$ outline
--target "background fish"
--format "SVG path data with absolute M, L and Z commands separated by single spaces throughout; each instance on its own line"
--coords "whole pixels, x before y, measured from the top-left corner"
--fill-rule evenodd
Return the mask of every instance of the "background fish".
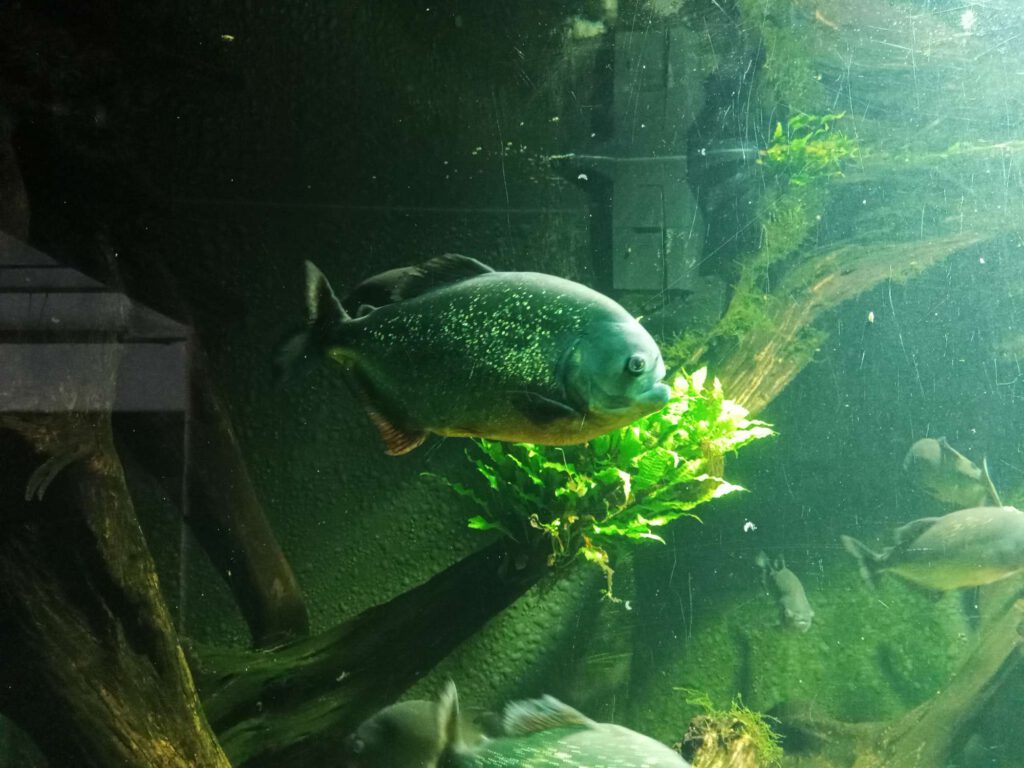
M 765 578 L 778 603 L 783 626 L 789 627 L 802 633 L 808 631 L 812 624 L 814 614 L 802 584 L 796 575 L 785 566 L 784 559 L 773 563 L 762 550 L 755 558 L 756 564 L 763 569 Z
M 961 510 L 939 517 L 916 520 L 896 530 L 894 545 L 877 554 L 858 540 L 848 536 L 840 537 L 844 546 L 858 561 L 862 575 L 869 584 L 873 584 L 877 573 L 888 571 L 927 588 L 942 591 L 988 584 L 1024 570 L 1024 513 L 1014 507 L 977 507 Z
M 914 484 L 936 499 L 958 509 L 979 506 L 990 502 L 1002 506 L 987 471 L 987 464 L 980 468 L 969 459 L 949 445 L 944 437 L 936 438 L 924 438 L 915 442 L 908 451 L 903 462 L 903 467 Z
M 616 302 L 578 283 L 539 273 L 494 271 L 472 258 L 447 254 L 413 269 L 393 271 L 363 284 L 359 299 L 379 300 L 388 292 L 391 303 L 361 306 L 355 319 L 342 307 L 323 274 L 307 262 L 307 327 L 283 343 L 275 363 L 283 375 L 328 356 L 345 366 L 348 381 L 393 455 L 405 453 L 420 445 L 428 432 L 449 436 L 473 436 L 556 445 L 578 443 L 631 422 L 664 406 L 670 396 L 659 347 L 643 327 Z
M 472 747 L 466 745 L 460 731 L 457 695 L 451 684 L 439 703 L 444 713 L 447 744 L 439 763 L 440 768 L 613 768 L 689 768 L 690 764 L 666 745 L 621 726 L 595 722 L 553 697 L 514 702 L 507 706 L 502 717 L 502 735 Z
M 364 721 L 346 740 L 342 764 L 343 768 L 435 768 L 445 747 L 442 717 L 443 713 L 438 701 L 412 700 L 391 705 Z M 481 731 L 470 718 L 460 716 L 459 731 L 466 745 L 474 745 L 482 739 Z

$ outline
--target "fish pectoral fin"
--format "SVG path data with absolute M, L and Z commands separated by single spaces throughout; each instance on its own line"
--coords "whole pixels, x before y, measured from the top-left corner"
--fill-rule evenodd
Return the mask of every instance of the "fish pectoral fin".
M 547 424 L 563 419 L 580 419 L 583 415 L 577 410 L 566 404 L 536 393 L 526 392 L 520 392 L 512 395 L 512 405 L 534 424 L 542 425 Z
M 520 736 L 568 726 L 593 727 L 596 723 L 572 707 L 549 695 L 540 698 L 510 702 L 506 707 L 502 716 L 502 728 L 504 736 Z
M 485 274 L 495 272 L 492 268 L 472 258 L 457 254 L 446 254 L 430 260 L 412 269 L 392 290 L 392 301 L 400 301 L 424 294 L 440 286 L 452 284 Z
M 904 545 L 913 541 L 921 535 L 942 518 L 936 517 L 929 517 L 912 521 L 896 529 L 894 533 L 894 538 L 896 547 Z

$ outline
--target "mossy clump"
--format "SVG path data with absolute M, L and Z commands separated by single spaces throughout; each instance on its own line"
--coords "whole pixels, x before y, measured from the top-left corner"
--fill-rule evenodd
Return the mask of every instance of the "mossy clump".
M 803 186 L 822 180 L 841 176 L 844 164 L 860 156 L 859 142 L 834 127 L 835 123 L 843 118 L 845 113 L 817 115 L 798 112 L 784 122 L 776 122 L 771 141 L 768 147 L 760 151 L 757 162 L 785 179 L 790 185 Z
M 779 768 L 784 754 L 781 744 L 781 737 L 772 727 L 770 721 L 775 719 L 745 707 L 739 695 L 725 708 L 716 708 L 707 693 L 687 688 L 676 688 L 686 695 L 687 703 L 699 707 L 703 713 L 692 721 L 682 744 L 690 746 L 695 753 L 707 757 L 727 751 L 733 758 L 728 765 L 749 765 L 753 768 Z M 704 762 L 713 762 L 705 758 Z
M 472 486 L 440 477 L 447 486 L 479 507 L 480 513 L 470 518 L 469 527 L 487 531 L 497 530 L 520 544 L 540 534 L 550 544 L 549 566 L 559 566 L 581 557 L 601 567 L 607 578 L 606 596 L 614 599 L 611 549 L 623 543 L 647 540 L 663 542 L 656 530 L 683 516 L 696 517 L 693 510 L 702 503 L 742 488 L 722 478 L 723 455 L 773 433 L 767 424 L 749 418 L 743 406 L 725 398 L 720 381 L 708 382 L 706 368 L 674 380 L 671 399 L 664 409 L 582 445 L 560 447 L 529 444 L 507 444 L 481 439 L 466 454 L 482 481 Z

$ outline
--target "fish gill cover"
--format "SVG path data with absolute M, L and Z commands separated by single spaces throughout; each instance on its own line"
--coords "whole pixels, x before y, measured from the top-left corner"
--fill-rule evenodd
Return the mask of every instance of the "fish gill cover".
M 602 569 L 608 582 L 603 594 L 615 601 L 610 550 L 622 542 L 652 540 L 664 543 L 656 530 L 683 516 L 699 519 L 693 511 L 699 505 L 742 488 L 723 479 L 724 455 L 753 441 L 775 434 L 767 423 L 750 418 L 746 408 L 726 398 L 717 377 L 708 387 L 706 367 L 688 376 L 680 375 L 673 381 L 671 399 L 664 409 L 582 445 L 561 447 L 525 443 L 507 444 L 479 438 L 465 454 L 483 480 L 469 485 L 426 472 L 478 506 L 481 512 L 468 520 L 469 527 L 486 531 L 497 530 L 522 545 L 539 534 L 550 542 L 549 567 L 564 566 L 581 555 Z

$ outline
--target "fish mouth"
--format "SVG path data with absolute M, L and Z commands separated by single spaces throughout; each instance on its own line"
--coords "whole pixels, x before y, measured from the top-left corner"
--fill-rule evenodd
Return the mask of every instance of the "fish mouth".
M 643 392 L 636 395 L 627 395 L 608 399 L 593 409 L 600 412 L 611 415 L 644 415 L 661 409 L 667 404 L 671 393 L 670 389 L 666 384 L 658 382 Z
M 662 382 L 658 382 L 645 392 L 636 398 L 636 403 L 641 405 L 648 406 L 655 410 L 659 410 L 667 404 L 670 398 L 671 392 L 669 386 Z

